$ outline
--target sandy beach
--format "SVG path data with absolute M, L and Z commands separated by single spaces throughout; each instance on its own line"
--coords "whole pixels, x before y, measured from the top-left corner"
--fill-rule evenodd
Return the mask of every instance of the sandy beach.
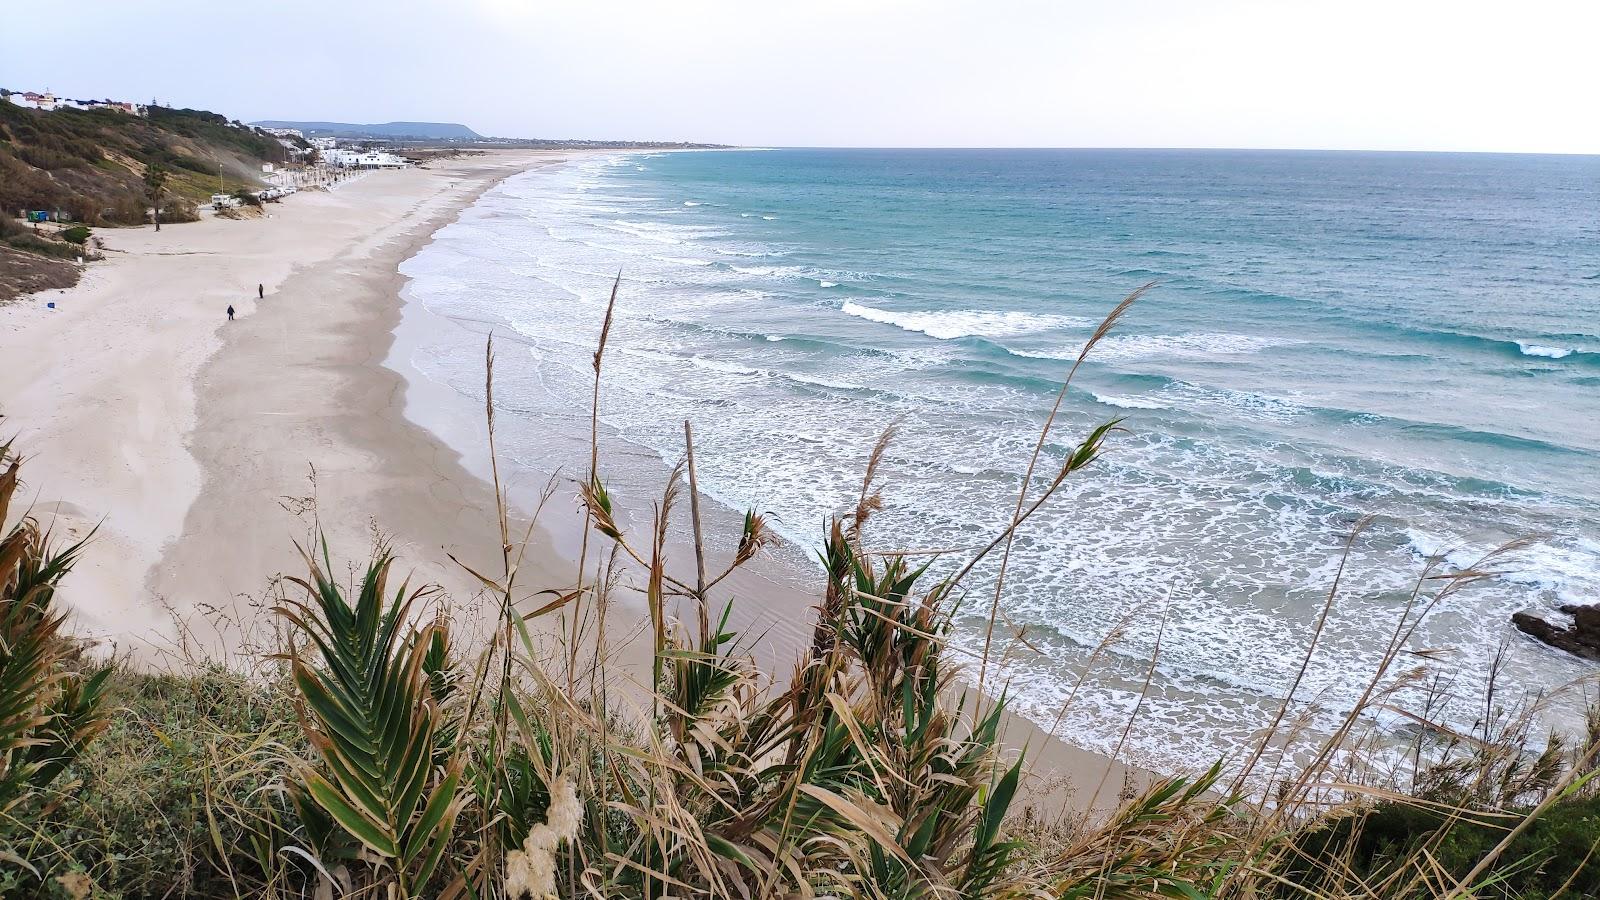
M 495 547 L 488 521 L 473 515 L 493 508 L 491 491 L 453 465 L 453 454 L 402 417 L 402 381 L 382 364 L 398 314 L 396 265 L 487 187 L 510 173 L 561 158 L 559 154 L 477 155 L 420 169 L 364 175 L 326 192 L 304 192 L 267 208 L 272 218 L 103 231 L 107 262 L 92 265 L 77 288 L 21 300 L 0 313 L 0 352 L 9 361 L 0 382 L 9 428 L 27 455 L 34 510 L 64 537 L 95 531 L 94 542 L 64 592 L 78 630 L 152 664 L 181 649 L 185 629 L 200 651 L 216 649 L 220 626 L 262 618 L 251 607 L 266 593 L 270 575 L 300 569 L 293 540 L 305 538 L 308 523 L 288 512 L 307 508 L 293 499 L 317 495 L 318 518 L 338 556 L 362 557 L 371 546 L 370 521 L 386 522 L 397 553 L 421 567 L 418 576 L 460 588 L 457 573 L 430 562 L 449 548 Z
M 267 208 L 271 218 L 102 231 L 108 261 L 92 265 L 77 288 L 29 297 L 0 310 L 0 390 L 7 429 L 26 456 L 33 511 L 64 537 L 94 533 L 93 543 L 62 592 L 77 632 L 140 664 L 163 668 L 265 642 L 273 619 L 266 613 L 273 575 L 303 570 L 295 545 L 319 526 L 330 543 L 335 568 L 366 558 L 381 533 L 415 583 L 437 583 L 459 602 L 476 596 L 476 584 L 447 554 L 486 572 L 498 566 L 494 492 L 480 476 L 487 458 L 480 409 L 446 389 L 405 375 L 405 329 L 460 327 L 412 309 L 395 348 L 405 280 L 397 267 L 483 192 L 508 175 L 561 161 L 562 153 L 500 152 L 361 176 L 328 192 L 304 192 Z M 739 597 L 740 632 L 763 635 L 754 651 L 760 665 L 783 677 L 808 629 L 811 574 L 780 571 L 767 564 L 728 581 L 725 595 Z M 1128 771 L 1100 755 L 1072 748 L 1019 718 L 1007 730 L 1010 744 L 1029 747 L 1039 799 L 1063 797 L 1062 775 L 1082 794 L 1104 781 L 1101 803 L 1113 798 Z M 539 587 L 573 582 L 572 548 L 579 518 L 569 485 L 546 512 L 519 583 Z M 644 607 L 625 590 L 613 623 L 618 645 L 638 633 Z M 414 422 L 418 417 L 443 432 L 449 443 Z

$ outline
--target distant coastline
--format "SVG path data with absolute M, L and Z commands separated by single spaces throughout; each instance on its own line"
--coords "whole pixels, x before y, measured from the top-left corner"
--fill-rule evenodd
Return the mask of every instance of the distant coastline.
M 430 122 L 394 122 L 374 124 L 363 124 L 317 121 L 262 120 L 249 123 L 254 127 L 296 130 L 308 137 L 332 137 L 354 140 L 403 143 L 408 146 L 434 148 L 438 147 L 560 150 L 647 149 L 729 149 L 728 145 L 693 142 L 583 139 L 545 139 L 484 136 L 463 124 Z

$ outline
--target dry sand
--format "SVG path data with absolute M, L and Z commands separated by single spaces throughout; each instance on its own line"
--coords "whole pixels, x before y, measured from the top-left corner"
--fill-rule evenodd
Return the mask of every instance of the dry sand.
M 416 582 L 437 582 L 457 598 L 473 597 L 477 586 L 446 554 L 486 572 L 498 566 L 493 490 L 464 467 L 459 453 L 405 416 L 408 393 L 433 404 L 463 402 L 388 368 L 401 314 L 399 265 L 488 187 L 513 173 L 559 161 L 564 153 L 498 152 L 397 172 L 373 172 L 325 192 L 302 192 L 268 208 L 271 218 L 104 231 L 109 261 L 91 266 L 76 288 L 28 297 L 0 311 L 0 411 L 29 461 L 25 471 L 35 512 L 65 537 L 97 529 L 92 547 L 62 589 L 77 631 L 146 666 L 168 666 L 265 638 L 272 619 L 263 609 L 272 575 L 304 570 L 293 541 L 306 539 L 315 520 L 332 544 L 334 560 L 365 559 L 380 528 Z M 743 603 L 742 631 L 765 635 L 757 660 L 784 678 L 805 635 L 813 597 L 804 574 L 757 568 L 726 585 Z M 1057 808 L 1076 784 L 1074 807 L 1103 780 L 1100 806 L 1139 773 L 1055 739 L 1020 718 L 1008 727 L 1008 743 L 1028 746 L 1036 776 L 1033 799 Z M 572 584 L 574 564 L 554 548 L 574 544 L 539 531 L 519 583 L 538 586 Z M 623 601 L 613 620 L 618 645 L 638 632 L 641 607 Z M 569 492 L 541 523 L 560 530 L 576 522 Z M 482 445 L 469 424 L 453 441 L 469 454 Z M 456 327 L 440 319 L 426 327 Z
M 30 461 L 25 471 L 39 515 L 54 518 L 59 533 L 82 534 L 100 522 L 93 547 L 62 590 L 79 630 L 153 663 L 176 650 L 185 627 L 205 646 L 216 640 L 215 618 L 250 617 L 249 602 L 265 594 L 267 575 L 301 570 L 293 542 L 306 534 L 306 522 L 287 511 L 313 492 L 306 476 L 315 466 L 321 525 L 347 557 L 362 557 L 370 546 L 369 521 L 392 523 L 399 553 L 424 565 L 420 576 L 460 586 L 456 572 L 435 563 L 438 547 L 496 547 L 481 513 L 492 508 L 492 493 L 453 464 L 455 455 L 403 418 L 403 380 L 382 366 L 398 314 L 396 265 L 486 188 L 505 176 L 562 155 L 524 153 L 473 156 L 420 169 L 364 174 L 327 192 L 304 192 L 266 208 L 272 217 L 102 231 L 109 261 L 91 266 L 78 287 L 21 300 L 0 314 L 0 408 Z

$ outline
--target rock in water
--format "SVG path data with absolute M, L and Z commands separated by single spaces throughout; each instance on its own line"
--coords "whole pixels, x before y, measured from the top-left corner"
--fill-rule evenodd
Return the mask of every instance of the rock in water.
M 1524 611 L 1513 614 L 1512 622 L 1522 632 L 1549 645 L 1587 659 L 1600 661 L 1600 605 L 1564 605 L 1559 609 L 1573 617 L 1573 626 L 1565 627 L 1554 624 L 1532 612 Z

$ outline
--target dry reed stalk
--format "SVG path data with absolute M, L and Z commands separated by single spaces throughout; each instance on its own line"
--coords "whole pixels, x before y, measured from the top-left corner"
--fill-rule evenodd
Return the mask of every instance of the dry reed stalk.
M 610 291 L 592 364 L 594 374 L 590 415 L 590 453 L 586 484 L 597 485 L 599 464 L 598 435 L 598 414 L 600 403 L 602 365 L 612 325 L 622 272 L 620 268 Z M 586 523 L 581 535 L 577 569 L 578 581 L 573 590 L 575 609 L 573 617 L 573 629 L 569 644 L 568 675 L 576 668 L 576 655 L 578 644 L 576 608 L 581 608 L 581 600 L 584 589 L 583 574 L 587 564 L 589 536 L 594 520 L 592 510 L 586 516 Z
M 694 455 L 694 449 L 691 423 L 687 418 L 684 422 L 685 454 L 687 466 L 697 579 L 695 592 L 700 640 L 704 641 L 708 635 L 709 625 L 706 607 L 707 601 L 707 585 L 704 541 L 700 508 L 700 499 Z

